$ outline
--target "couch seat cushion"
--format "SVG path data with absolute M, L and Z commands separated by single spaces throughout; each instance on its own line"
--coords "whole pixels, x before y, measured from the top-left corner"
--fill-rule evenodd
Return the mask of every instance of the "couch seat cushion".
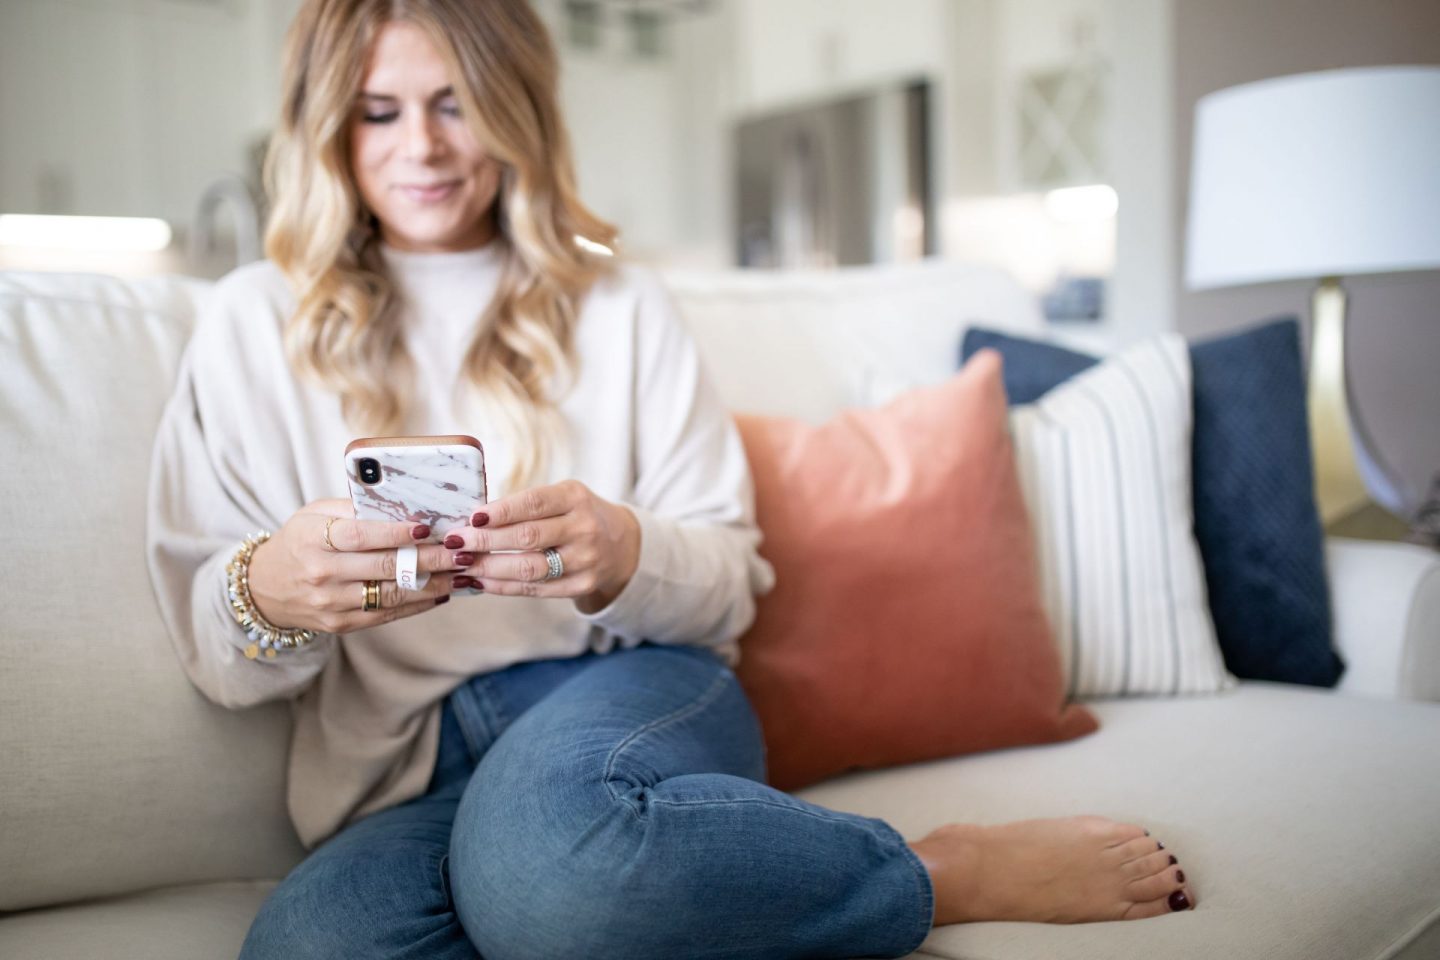
M 12 960 L 51 960 L 57 958 L 124 960 L 220 960 L 237 956 L 251 921 L 276 881 L 236 881 L 173 887 L 128 896 L 13 914 L 0 918 L 0 956 Z
M 1088 812 L 1143 824 L 1176 853 L 1200 902 L 1195 910 L 1145 921 L 1069 926 L 997 923 L 942 927 L 931 933 L 920 953 L 959 960 L 1010 960 L 1063 957 L 1069 960 L 1264 958 L 1268 960 L 1362 960 L 1440 956 L 1440 780 L 1434 761 L 1440 741 L 1440 705 L 1370 700 L 1275 684 L 1244 682 L 1237 689 L 1208 697 L 1090 702 L 1101 721 L 1099 733 L 1076 741 L 971 756 L 836 779 L 801 792 L 801 797 L 832 808 L 885 818 L 910 840 L 947 821 L 994 822 Z
M 961 960 L 1156 960 L 1265 957 L 1269 960 L 1419 960 L 1440 955 L 1440 782 L 1431 763 L 1440 733 L 1440 705 L 1372 700 L 1247 681 L 1237 689 L 1210 697 L 1092 702 L 1103 723 L 1099 734 L 1068 743 L 995 752 L 839 778 L 800 792 L 801 797 L 833 808 L 885 818 L 912 840 L 947 820 L 986 822 L 1090 812 L 1143 823 L 1177 853 L 1201 902 L 1197 910 L 1146 921 L 1068 926 L 998 923 L 943 927 L 933 932 L 916 955 Z M 0 917 L 0 955 L 10 960 L 57 957 L 178 958 L 233 957 L 272 881 L 203 884 Z

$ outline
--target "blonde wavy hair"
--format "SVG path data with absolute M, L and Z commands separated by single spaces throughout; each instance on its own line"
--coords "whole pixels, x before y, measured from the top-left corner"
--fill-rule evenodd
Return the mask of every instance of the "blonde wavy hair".
M 489 305 L 477 305 L 477 331 L 463 359 L 461 389 L 468 382 L 492 411 L 515 456 L 507 488 L 517 490 L 542 478 L 566 430 L 556 403 L 575 371 L 574 332 L 580 299 L 609 264 L 577 243 L 577 237 L 613 247 L 617 230 L 590 212 L 577 197 L 569 144 L 558 106 L 558 62 L 546 29 L 526 0 L 306 0 L 288 31 L 285 48 L 281 115 L 264 160 L 264 179 L 271 206 L 265 234 L 265 253 L 286 275 L 299 301 L 283 332 L 287 359 L 296 373 L 339 394 L 344 420 L 359 435 L 388 435 L 402 432 L 415 379 L 414 364 L 403 345 L 394 284 L 379 253 L 378 223 L 362 202 L 349 157 L 349 130 L 371 46 L 384 23 L 403 20 L 424 29 L 447 62 L 462 115 L 479 143 L 503 168 L 494 210 L 503 260 L 499 286 Z

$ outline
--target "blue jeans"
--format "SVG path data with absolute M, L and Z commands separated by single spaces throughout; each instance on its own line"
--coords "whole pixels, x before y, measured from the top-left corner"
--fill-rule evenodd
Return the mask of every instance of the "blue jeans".
M 927 871 L 897 832 L 883 821 L 827 810 L 766 786 L 759 724 L 732 671 L 707 649 L 644 644 L 634 649 L 522 664 L 474 678 L 451 693 L 444 706 L 438 762 L 426 795 L 355 822 L 312 852 L 266 899 L 245 941 L 241 958 L 454 958 L 497 960 L 588 958 L 841 958 L 906 955 L 924 940 L 932 921 L 933 895 Z

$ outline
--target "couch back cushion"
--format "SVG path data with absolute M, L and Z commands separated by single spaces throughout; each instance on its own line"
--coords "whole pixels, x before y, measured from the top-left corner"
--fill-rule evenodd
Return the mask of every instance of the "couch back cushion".
M 982 264 L 928 261 L 909 265 L 860 267 L 814 272 L 744 270 L 667 274 L 665 278 L 724 401 L 735 412 L 796 418 L 817 426 L 847 407 L 875 407 L 914 386 L 943 384 L 954 373 L 953 360 L 963 331 L 973 323 L 1022 335 L 1041 335 L 1045 326 L 1036 299 L 1002 270 Z
M 0 501 L 8 505 L 0 540 L 0 721 L 0 912 L 192 881 L 282 875 L 301 853 L 284 808 L 283 782 L 288 739 L 288 710 L 280 705 L 239 713 L 213 706 L 192 688 L 180 669 L 155 604 L 143 558 L 147 480 L 153 435 L 205 284 L 175 279 L 127 280 L 88 275 L 0 272 Z

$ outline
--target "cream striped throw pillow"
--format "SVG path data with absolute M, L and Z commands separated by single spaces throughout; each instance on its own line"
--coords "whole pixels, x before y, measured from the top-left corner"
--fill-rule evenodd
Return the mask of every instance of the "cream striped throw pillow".
M 1044 593 L 1071 697 L 1215 692 L 1234 683 L 1224 667 L 1208 607 L 1200 555 L 1192 532 L 1191 465 L 1192 394 L 1188 348 L 1179 335 L 1167 334 L 1145 340 L 1053 389 L 1036 403 L 1013 408 L 1011 421 L 1022 487 L 1036 532 Z

